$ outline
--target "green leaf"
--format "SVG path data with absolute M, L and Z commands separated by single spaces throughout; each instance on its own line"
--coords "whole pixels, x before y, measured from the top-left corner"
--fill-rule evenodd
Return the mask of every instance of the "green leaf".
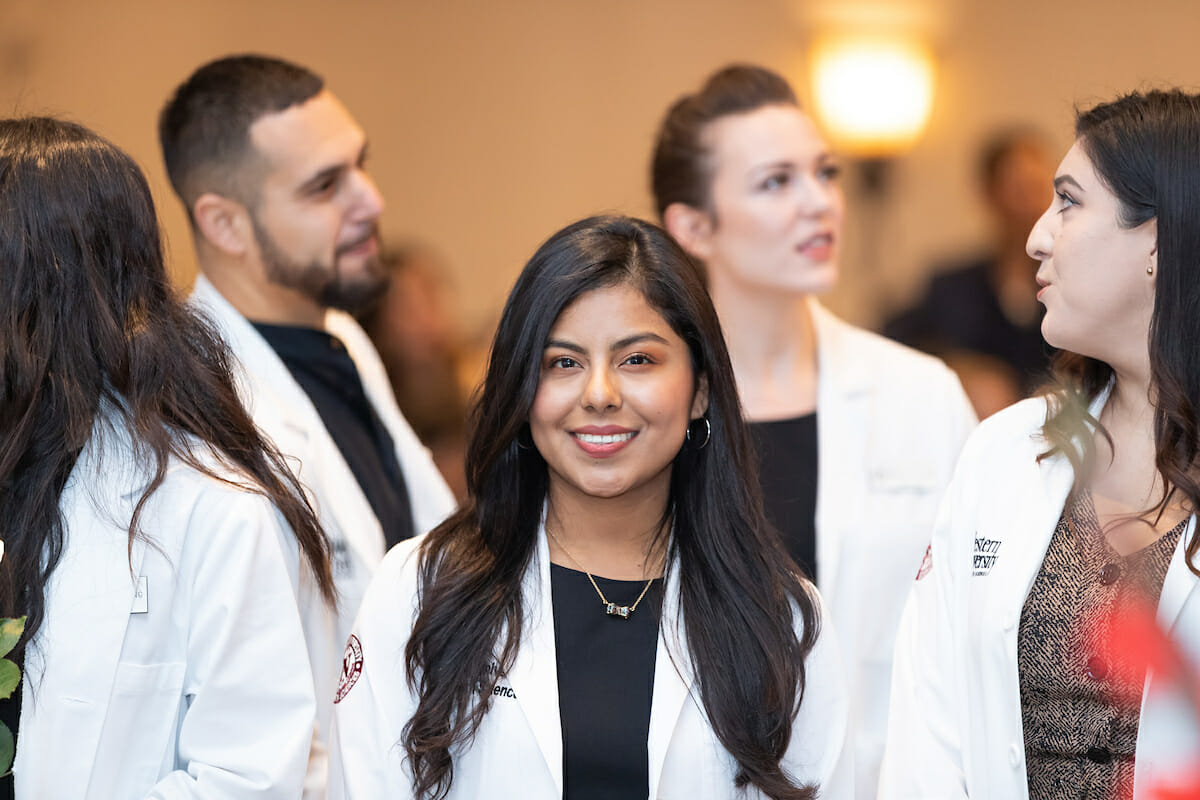
M 27 617 L 23 616 L 18 618 L 0 618 L 0 657 L 7 655 L 15 646 L 24 630 Z
M 19 683 L 21 676 L 20 670 L 17 664 L 7 659 L 0 659 L 0 699 L 8 699 L 17 687 Z
M 4 724 L 0 722 L 0 775 L 5 775 L 9 773 L 13 763 L 15 752 L 15 747 L 14 736 L 8 727 Z

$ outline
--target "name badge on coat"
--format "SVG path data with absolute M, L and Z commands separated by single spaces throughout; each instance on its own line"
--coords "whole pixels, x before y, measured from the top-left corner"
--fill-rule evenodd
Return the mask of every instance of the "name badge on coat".
M 138 576 L 136 585 L 130 614 L 139 614 L 148 613 L 148 580 L 146 576 Z

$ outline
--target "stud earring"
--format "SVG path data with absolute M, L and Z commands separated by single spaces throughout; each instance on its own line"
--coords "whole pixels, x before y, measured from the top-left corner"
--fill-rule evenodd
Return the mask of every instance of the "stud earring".
M 1153 265 L 1151 265 L 1147 267 L 1146 272 L 1148 275 L 1153 275 L 1154 270 Z

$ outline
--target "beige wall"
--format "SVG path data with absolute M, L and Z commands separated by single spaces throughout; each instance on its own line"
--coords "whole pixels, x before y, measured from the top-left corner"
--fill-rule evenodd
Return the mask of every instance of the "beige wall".
M 357 116 L 372 138 L 371 168 L 389 203 L 383 230 L 389 239 L 418 238 L 437 248 L 452 266 L 462 323 L 486 331 L 515 274 L 539 242 L 561 225 L 589 213 L 612 210 L 648 215 L 646 164 L 653 131 L 668 101 L 732 58 L 757 60 L 803 80 L 804 45 L 815 28 L 809 2 L 779 0 L 535 0 L 418 2 L 217 0 L 187 4 L 160 0 L 0 0 L 0 107 L 4 112 L 64 114 L 93 127 L 132 152 L 150 174 L 179 279 L 189 281 L 195 267 L 184 217 L 166 183 L 154 135 L 155 114 L 170 90 L 201 62 L 226 53 L 250 50 L 278 54 L 315 68 Z M 929 260 L 972 245 L 984 230 L 968 174 L 975 141 L 994 125 L 1028 119 L 1044 125 L 1066 148 L 1072 105 L 1150 82 L 1200 85 L 1200 14 L 1192 1 L 938 0 L 883 3 L 926 8 L 934 20 L 942 76 L 931 125 L 924 142 L 897 164 L 888 203 L 874 210 L 861 199 L 850 174 L 851 223 L 843 284 L 830 303 L 852 319 L 873 324 L 882 309 L 914 291 Z M 864 263 L 868 246 L 880 255 L 880 268 Z

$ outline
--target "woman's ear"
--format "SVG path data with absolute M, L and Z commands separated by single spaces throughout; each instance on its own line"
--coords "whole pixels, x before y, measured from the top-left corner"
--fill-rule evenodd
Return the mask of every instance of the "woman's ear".
M 711 254 L 711 242 L 713 227 L 711 215 L 707 212 L 681 202 L 669 204 L 663 214 L 663 226 L 672 237 L 690 256 L 706 262 Z
M 691 412 L 691 419 L 698 419 L 706 414 L 708 407 L 708 384 L 707 375 L 701 374 L 697 382 L 696 390 L 694 394 Z

